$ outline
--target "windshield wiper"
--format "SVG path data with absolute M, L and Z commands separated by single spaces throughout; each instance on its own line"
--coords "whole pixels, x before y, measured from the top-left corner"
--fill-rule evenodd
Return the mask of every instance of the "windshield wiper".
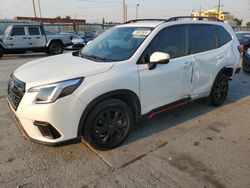
M 86 55 L 81 53 L 81 57 L 95 61 L 102 62 L 100 61 L 105 61 L 108 59 L 104 58 L 94 55 Z

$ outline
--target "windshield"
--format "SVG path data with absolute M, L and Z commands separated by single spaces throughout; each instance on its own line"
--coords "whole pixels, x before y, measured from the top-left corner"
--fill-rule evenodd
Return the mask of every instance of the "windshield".
M 8 35 L 10 32 L 12 28 L 11 26 L 8 26 L 5 31 L 4 34 L 4 35 Z
M 121 27 L 117 27 L 119 28 L 114 28 L 110 29 L 99 36 L 92 42 L 82 49 L 80 55 L 84 58 L 93 59 L 91 60 L 104 62 L 113 61 L 121 61 L 129 59 L 135 52 L 145 39 L 150 33 L 152 29 L 153 28 L 146 28 L 126 27 L 128 28 Z

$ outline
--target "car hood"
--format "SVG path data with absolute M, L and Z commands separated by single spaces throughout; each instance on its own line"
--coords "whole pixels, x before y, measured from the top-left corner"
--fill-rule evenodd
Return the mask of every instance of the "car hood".
M 89 60 L 76 56 L 74 56 L 70 53 L 67 54 L 59 55 L 32 61 L 25 64 L 20 67 L 14 72 L 14 76 L 20 80 L 26 83 L 26 88 L 34 87 L 35 86 L 47 84 L 75 78 L 80 77 L 86 77 L 91 76 L 109 71 L 115 63 L 101 62 L 96 62 Z

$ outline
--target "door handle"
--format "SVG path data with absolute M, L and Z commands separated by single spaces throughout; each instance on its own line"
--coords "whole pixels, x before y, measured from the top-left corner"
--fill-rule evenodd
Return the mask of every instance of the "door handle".
M 185 69 L 189 69 L 193 64 L 193 62 L 185 62 L 184 67 Z
M 28 39 L 33 39 L 29 37 Z
M 23 39 L 27 39 L 27 37 L 23 37 Z
M 36 37 L 36 39 L 40 39 L 40 37 Z

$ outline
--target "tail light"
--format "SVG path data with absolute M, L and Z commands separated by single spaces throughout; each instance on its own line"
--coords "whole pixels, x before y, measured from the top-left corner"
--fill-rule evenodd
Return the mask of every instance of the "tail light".
M 241 54 L 244 53 L 244 46 L 243 45 L 239 45 L 238 48 L 238 49 Z

